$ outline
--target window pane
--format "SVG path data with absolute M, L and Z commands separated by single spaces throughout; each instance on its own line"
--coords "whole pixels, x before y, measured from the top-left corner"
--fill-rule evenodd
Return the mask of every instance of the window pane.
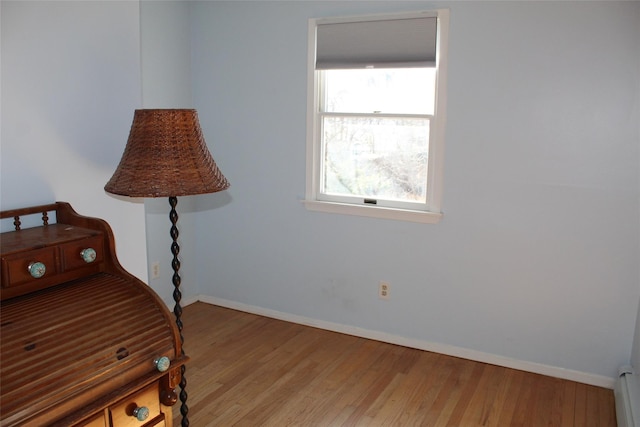
M 405 69 L 364 69 L 330 70 L 323 71 L 325 88 L 325 105 L 321 107 L 324 112 L 364 113 L 371 113 L 378 112 L 392 114 L 427 114 L 431 116 L 434 112 L 435 90 L 435 68 L 407 68 Z
M 429 142 L 429 120 L 425 118 L 404 118 L 337 116 L 326 116 L 322 118 L 324 147 L 322 171 L 323 175 L 321 192 L 326 194 L 365 197 L 370 198 L 424 203 L 426 199 L 427 173 Z

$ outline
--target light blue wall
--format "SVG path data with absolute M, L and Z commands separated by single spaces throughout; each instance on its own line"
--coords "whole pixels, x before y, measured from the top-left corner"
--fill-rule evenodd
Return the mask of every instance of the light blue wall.
M 117 166 L 125 146 L 132 118 L 132 110 L 140 107 L 140 50 L 139 7 L 136 2 L 118 2 L 4 1 L 0 2 L 1 24 L 1 124 L 0 207 L 6 209 L 51 203 L 57 200 L 70 202 L 80 214 L 105 218 L 114 230 L 119 258 L 125 269 L 146 280 L 146 256 L 144 210 L 141 201 L 133 202 L 106 194 L 103 188 Z
M 232 185 L 225 206 L 205 210 L 197 217 L 200 290 L 206 295 L 258 307 L 434 343 L 439 343 L 524 361 L 614 378 L 618 367 L 629 362 L 640 294 L 639 261 L 639 80 L 640 2 L 330 2 L 199 2 L 192 4 L 193 54 L 193 98 L 215 158 Z M 445 5 L 451 9 L 450 53 L 443 221 L 435 226 L 308 212 L 300 202 L 305 186 L 307 18 L 419 9 Z M 377 299 L 377 285 L 381 279 L 391 283 L 390 301 Z

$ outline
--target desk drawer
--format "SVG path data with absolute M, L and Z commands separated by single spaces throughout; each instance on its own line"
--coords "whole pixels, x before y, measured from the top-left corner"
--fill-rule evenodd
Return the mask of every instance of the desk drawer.
M 159 393 L 158 384 L 156 383 L 128 397 L 118 404 L 110 408 L 112 424 L 113 427 L 131 427 L 144 426 L 151 421 L 160 415 Z M 139 421 L 134 414 L 135 409 L 145 407 L 148 411 L 148 415 L 144 420 Z M 157 424 L 151 423 L 152 426 Z
M 20 254 L 10 255 L 2 259 L 3 269 L 6 269 L 7 281 L 2 283 L 4 287 L 11 287 L 38 280 L 50 277 L 58 273 L 57 269 L 56 254 L 56 247 L 50 247 L 37 250 L 34 250 Z M 45 268 L 44 274 L 38 278 L 33 277 L 29 270 L 29 266 L 37 262 L 42 263 Z
M 65 244 L 59 246 L 62 254 L 63 267 L 65 271 L 85 266 L 89 264 L 96 264 L 103 260 L 104 253 L 103 246 L 103 240 L 101 236 L 97 236 L 76 241 Z

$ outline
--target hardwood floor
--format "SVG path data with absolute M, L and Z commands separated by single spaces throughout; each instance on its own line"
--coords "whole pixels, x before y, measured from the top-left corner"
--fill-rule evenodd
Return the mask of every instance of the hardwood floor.
M 217 426 L 560 426 L 616 426 L 613 391 L 583 384 L 331 332 L 196 302 L 183 310 L 185 350 L 191 358 L 186 371 L 190 425 L 194 427 Z M 175 426 L 179 426 L 179 401 L 174 408 Z

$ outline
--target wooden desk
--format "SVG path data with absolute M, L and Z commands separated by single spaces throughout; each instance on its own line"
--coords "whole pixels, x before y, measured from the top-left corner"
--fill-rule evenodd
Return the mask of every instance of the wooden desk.
M 181 367 L 188 359 L 181 355 L 181 342 L 173 317 L 159 297 L 145 284 L 124 270 L 115 256 L 115 243 L 111 229 L 104 220 L 80 216 L 66 203 L 59 202 L 54 204 L 0 212 L 0 218 L 14 218 L 17 230 L 0 234 L 1 261 L 0 312 L 0 423 L 4 426 L 145 426 L 172 426 L 172 406 L 177 400 L 175 389 L 181 378 Z M 21 217 L 34 214 L 42 215 L 43 226 L 21 229 Z

